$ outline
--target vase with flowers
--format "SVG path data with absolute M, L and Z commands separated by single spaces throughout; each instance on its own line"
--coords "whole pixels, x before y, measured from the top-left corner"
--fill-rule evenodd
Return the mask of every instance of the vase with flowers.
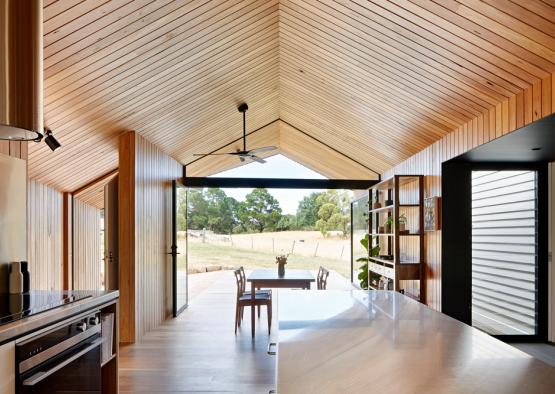
M 278 275 L 279 277 L 283 277 L 285 274 L 285 266 L 287 263 L 287 259 L 289 255 L 290 254 L 284 254 L 276 256 L 276 264 L 278 264 Z

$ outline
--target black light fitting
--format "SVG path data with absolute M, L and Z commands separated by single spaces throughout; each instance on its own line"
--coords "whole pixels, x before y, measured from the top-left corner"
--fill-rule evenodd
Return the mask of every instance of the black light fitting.
M 58 141 L 53 135 L 51 130 L 47 128 L 45 128 L 45 136 L 44 141 L 52 151 L 54 151 L 59 148 L 61 147 L 61 145 Z

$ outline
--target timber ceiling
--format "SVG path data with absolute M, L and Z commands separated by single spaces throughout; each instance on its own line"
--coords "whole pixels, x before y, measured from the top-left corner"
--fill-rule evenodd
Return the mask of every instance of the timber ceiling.
M 249 105 L 247 130 L 254 130 L 280 119 L 280 137 L 283 123 L 301 132 L 298 145 L 294 139 L 284 143 L 291 157 L 303 158 L 305 142 L 316 147 L 330 146 L 368 168 L 381 173 L 442 137 L 451 130 L 555 72 L 555 4 L 551 1 L 513 0 L 371 0 L 189 1 L 151 0 L 44 0 L 45 121 L 64 146 L 54 154 L 43 144 L 29 145 L 29 176 L 64 191 L 72 191 L 117 167 L 117 135 L 133 129 L 184 164 L 196 159 L 191 154 L 215 151 L 241 136 L 241 117 L 235 107 L 245 100 Z M 330 161 L 324 148 L 310 151 L 321 165 Z

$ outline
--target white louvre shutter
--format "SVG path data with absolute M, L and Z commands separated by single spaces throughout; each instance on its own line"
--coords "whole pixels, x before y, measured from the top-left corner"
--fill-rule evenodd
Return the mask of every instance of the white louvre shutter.
M 536 173 L 532 171 L 473 171 L 472 176 L 472 315 L 473 325 L 491 334 L 506 335 L 535 335 L 536 323 L 536 272 L 537 248 L 536 225 Z

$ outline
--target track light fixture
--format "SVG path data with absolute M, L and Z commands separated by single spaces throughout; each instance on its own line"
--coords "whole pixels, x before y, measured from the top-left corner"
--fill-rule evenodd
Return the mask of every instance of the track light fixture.
M 52 151 L 54 151 L 59 148 L 61 147 L 61 145 L 53 135 L 51 130 L 47 128 L 45 128 L 45 136 L 44 141 Z

